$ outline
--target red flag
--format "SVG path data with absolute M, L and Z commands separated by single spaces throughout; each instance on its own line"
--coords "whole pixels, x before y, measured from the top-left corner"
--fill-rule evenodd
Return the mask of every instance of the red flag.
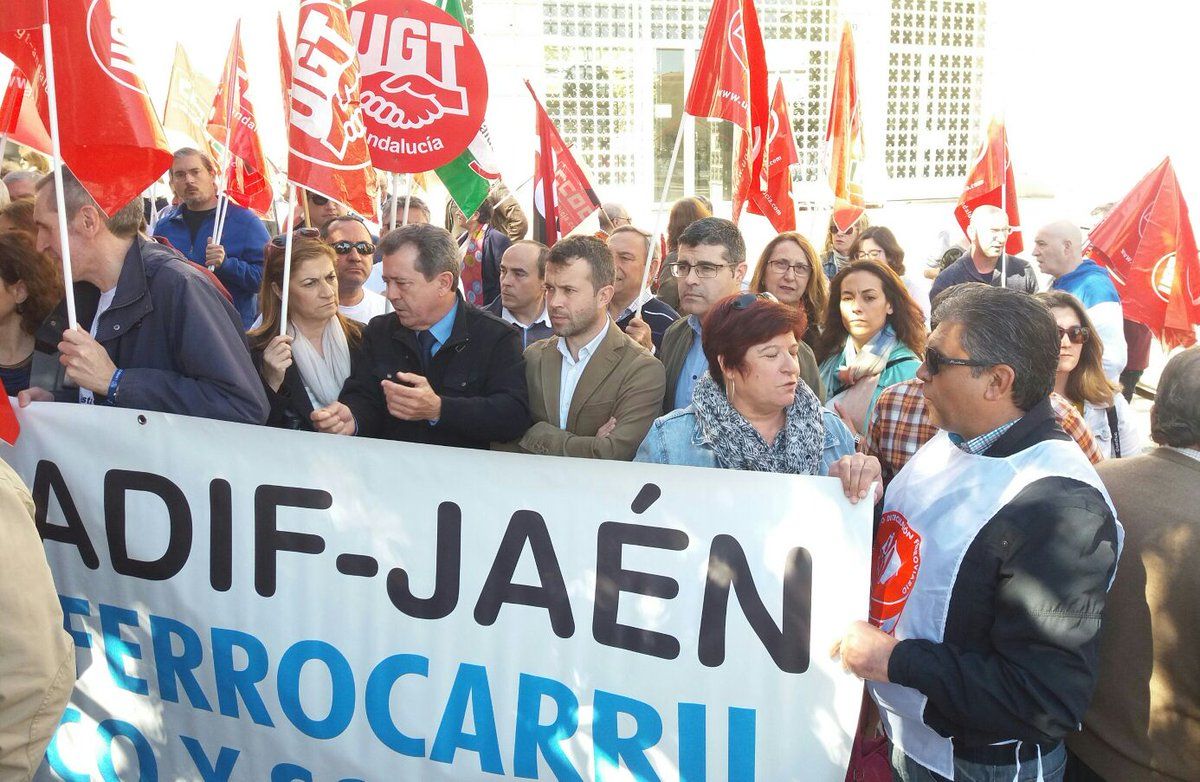
M 1011 255 L 1022 251 L 1023 245 L 1015 187 L 1005 127 L 1002 121 L 993 118 L 989 125 L 986 139 L 967 178 L 966 184 L 955 211 L 955 216 L 962 229 L 966 234 L 972 213 L 978 206 L 989 205 L 1006 210 L 1011 231 L 1004 250 Z
M 861 184 L 858 180 L 858 166 L 864 156 L 861 109 L 858 97 L 855 50 L 851 27 L 847 21 L 843 28 L 832 91 L 832 100 L 826 136 L 830 185 L 836 197 L 857 205 L 864 205 L 864 197 Z
M 292 69 L 292 49 L 286 34 L 281 12 L 277 12 L 277 23 L 278 47 L 280 62 L 281 88 L 284 108 L 286 112 L 290 111 L 290 104 L 289 89 L 292 79 L 291 73 Z
M 10 398 L 1 380 L 0 382 L 0 439 L 14 446 L 20 434 L 20 427 Z
M 685 105 L 685 112 L 697 116 L 725 119 L 741 129 L 743 136 L 735 141 L 733 219 L 737 222 L 744 204 L 760 178 L 769 113 L 766 60 L 762 37 L 753 0 L 714 0 Z
M 13 67 L 0 111 L 0 133 L 7 133 L 9 140 L 29 147 L 49 156 L 52 150 L 52 143 L 48 132 L 38 114 L 33 90 L 29 88 L 29 83 L 20 70 Z
M 114 213 L 139 195 L 169 168 L 172 157 L 143 83 L 134 71 L 127 42 L 111 14 L 107 0 L 57 0 L 50 7 L 51 38 L 55 55 L 60 150 L 64 161 L 106 214 Z M 43 46 L 40 31 L 21 30 L 0 34 L 0 51 L 11 58 L 37 88 L 37 106 L 45 127 L 50 128 Z M 5 19 L 13 0 L 4 0 Z
M 599 201 L 590 183 L 559 134 L 529 82 L 524 82 L 536 105 L 536 129 L 539 140 L 538 150 L 535 154 L 534 197 L 535 237 L 550 247 L 563 236 L 568 234 L 599 207 Z
M 1200 324 L 1200 259 L 1187 208 L 1169 158 L 1166 158 L 1135 187 L 1090 234 L 1086 254 L 1109 270 L 1121 298 L 1125 319 L 1145 324 L 1170 347 L 1192 345 L 1195 341 L 1194 325 Z
M 364 215 L 374 215 L 376 210 L 376 190 L 359 95 L 359 81 L 356 51 L 343 6 L 334 0 L 307 0 L 300 9 L 299 30 L 291 69 L 289 113 L 289 180 L 306 189 L 337 201 Z
M 225 191 L 233 201 L 261 215 L 267 215 L 273 199 L 266 160 L 261 148 L 253 106 L 248 96 L 248 78 L 241 42 L 239 20 L 236 26 L 221 82 L 214 100 L 207 127 L 208 132 L 220 143 L 229 149 L 230 158 L 225 180 Z
M 790 114 L 783 92 L 782 79 L 777 81 L 772 101 L 768 127 L 766 148 L 758 191 L 751 194 L 749 212 L 766 216 L 777 232 L 796 231 L 795 205 L 791 195 L 791 167 L 799 162 L 799 155 L 791 123 Z
M 0 10 L 0 32 L 7 32 L 30 28 L 40 27 L 45 21 L 44 11 L 45 7 L 43 0 L 5 0 Z

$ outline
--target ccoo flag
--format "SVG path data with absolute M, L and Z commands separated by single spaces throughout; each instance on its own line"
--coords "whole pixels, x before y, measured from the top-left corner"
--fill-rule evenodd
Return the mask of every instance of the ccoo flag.
M 59 143 L 63 160 L 106 214 L 111 214 L 135 199 L 170 167 L 171 154 L 144 85 L 136 73 L 124 35 L 111 14 L 107 0 L 58 0 L 49 6 L 50 35 L 56 58 L 57 107 L 60 136 Z M 23 0 L 6 0 L 0 7 L 0 48 L 36 85 L 38 111 L 46 128 L 50 128 L 44 50 L 39 30 L 12 30 L 13 19 L 22 16 Z
M 781 78 L 774 89 L 768 127 L 766 148 L 760 179 L 760 187 L 750 195 L 749 211 L 767 217 L 777 232 L 796 231 L 796 220 L 795 205 L 791 195 L 791 167 L 799 162 L 799 155 L 792 126 L 787 102 L 784 96 Z
M 535 154 L 534 179 L 534 237 L 551 247 L 563 236 L 568 234 L 599 207 L 599 201 L 587 178 L 562 139 L 529 82 L 524 81 L 536 106 L 536 129 L 539 141 L 538 150 Z
M 268 167 L 258 134 L 254 108 L 248 95 L 249 85 L 241 41 L 239 20 L 236 26 L 220 84 L 214 98 L 206 129 L 214 139 L 228 150 L 229 164 L 225 176 L 225 191 L 231 200 L 263 216 L 270 210 L 273 196 L 268 177 Z
M 855 48 L 850 24 L 846 22 L 843 27 L 832 92 L 831 106 L 826 136 L 830 184 L 836 198 L 860 206 L 865 203 L 859 176 L 859 166 L 864 156 L 861 109 L 858 94 Z
M 1195 341 L 1195 326 L 1200 323 L 1200 259 L 1188 212 L 1170 159 L 1166 158 L 1134 187 L 1131 191 L 1090 234 L 1085 254 L 1108 269 L 1121 298 L 1125 318 L 1146 325 L 1169 347 L 1192 345 Z
M 1021 252 L 1023 246 L 1014 180 L 1005 127 L 1003 121 L 993 118 L 989 125 L 986 139 L 968 175 L 964 189 L 954 213 L 961 228 L 966 234 L 970 221 L 971 215 L 978 206 L 990 205 L 1005 210 L 1011 230 L 1005 248 L 1005 253 L 1014 254 Z
M 743 132 L 735 142 L 733 220 L 737 222 L 744 204 L 756 187 L 761 173 L 769 113 L 765 50 L 753 0 L 714 0 L 684 108 L 685 112 L 694 116 L 726 119 Z

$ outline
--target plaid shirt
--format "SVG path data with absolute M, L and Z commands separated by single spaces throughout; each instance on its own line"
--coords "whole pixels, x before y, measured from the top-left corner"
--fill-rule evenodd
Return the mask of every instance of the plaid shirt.
M 923 393 L 923 382 L 918 379 L 911 379 L 886 388 L 881 394 L 876 404 L 870 425 L 862 446 L 864 452 L 877 457 L 881 461 L 883 478 L 888 483 L 917 451 L 939 431 L 931 422 Z M 1090 430 L 1076 408 L 1059 395 L 1051 393 L 1050 400 L 1054 413 L 1064 431 L 1076 441 L 1091 463 L 1095 464 L 1103 459 Z

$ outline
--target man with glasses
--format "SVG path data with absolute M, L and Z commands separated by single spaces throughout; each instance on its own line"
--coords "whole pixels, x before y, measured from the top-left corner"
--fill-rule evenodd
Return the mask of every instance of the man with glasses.
M 918 377 L 889 386 L 883 391 L 877 401 L 864 439 L 863 452 L 878 457 L 885 485 L 891 481 L 924 444 L 933 438 L 939 430 L 932 420 L 924 394 L 924 383 Z M 1104 459 L 1090 430 L 1079 411 L 1068 400 L 1056 393 L 1050 393 L 1050 400 L 1053 412 L 1064 432 L 1072 437 L 1093 465 Z M 952 365 L 934 350 L 926 353 L 926 370 L 936 376 L 943 364 Z M 953 287 L 942 293 L 934 305 L 940 306 L 959 293 L 981 285 L 976 282 Z
M 643 279 L 657 279 L 660 257 L 657 246 L 650 250 L 653 243 L 651 235 L 631 225 L 624 225 L 613 230 L 607 241 L 613 256 L 615 268 L 614 294 L 609 306 L 609 314 L 620 329 L 652 353 L 661 349 L 663 337 L 670 326 L 680 318 L 679 313 L 651 293 L 649 289 L 642 287 Z M 651 264 L 649 278 L 645 274 L 647 263 Z
M 833 650 L 846 669 L 867 681 L 892 744 L 891 760 L 897 781 L 939 778 L 973 781 L 1023 778 L 1061 782 L 1066 761 L 1064 737 L 1078 728 L 1096 684 L 1101 618 L 1121 547 L 1122 531 L 1095 469 L 1058 426 L 1049 404 L 1059 357 L 1056 322 L 1044 305 L 1024 293 L 979 285 L 940 303 L 924 366 L 919 372 L 933 423 L 942 430 L 915 455 L 887 488 L 876 538 L 870 622 L 853 622 Z
M 679 237 L 676 261 L 671 264 L 670 271 L 679 284 L 681 318 L 669 327 L 663 337 L 659 355 L 666 369 L 667 387 L 663 405 L 664 414 L 691 404 L 692 391 L 698 379 L 709 367 L 702 346 L 701 330 L 703 318 L 718 300 L 739 292 L 747 269 L 745 241 L 734 223 L 721 218 L 710 217 L 698 220 L 687 227 Z M 816 393 L 821 386 L 818 368 L 813 360 L 806 361 L 802 350 L 800 373 L 802 379 Z
M 303 190 L 304 196 L 307 207 L 303 212 L 306 222 L 311 221 L 311 227 L 319 229 L 336 217 L 346 215 L 348 210 L 344 205 L 325 196 L 308 190 Z
M 985 205 L 979 207 L 972 213 L 968 232 L 971 245 L 958 259 L 938 274 L 930 290 L 930 300 L 950 286 L 970 282 L 977 282 L 1034 294 L 1038 289 L 1036 274 L 1031 264 L 1018 256 L 1008 255 L 1004 250 L 1012 230 L 1005 212 L 997 207 Z
M 368 323 L 373 317 L 392 312 L 392 306 L 385 297 L 364 287 L 371 274 L 376 247 L 368 230 L 359 218 L 347 215 L 333 218 L 323 229 L 323 240 L 332 247 L 337 257 L 335 265 L 338 283 L 339 313 L 362 324 Z
M 180 202 L 163 213 L 156 224 L 155 233 L 193 262 L 209 268 L 229 292 L 245 329 L 251 328 L 257 315 L 257 296 L 262 279 L 263 249 L 270 237 L 262 222 L 249 210 L 234 203 L 229 204 L 219 245 L 213 241 L 218 195 L 216 185 L 217 166 L 207 154 L 193 148 L 181 148 L 174 153 L 170 171 L 171 188 Z

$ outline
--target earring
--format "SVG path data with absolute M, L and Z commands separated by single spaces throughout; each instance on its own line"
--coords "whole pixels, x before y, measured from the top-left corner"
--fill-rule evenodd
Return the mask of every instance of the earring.
M 731 398 L 735 395 L 735 384 L 732 379 L 728 381 L 729 390 L 728 397 Z

